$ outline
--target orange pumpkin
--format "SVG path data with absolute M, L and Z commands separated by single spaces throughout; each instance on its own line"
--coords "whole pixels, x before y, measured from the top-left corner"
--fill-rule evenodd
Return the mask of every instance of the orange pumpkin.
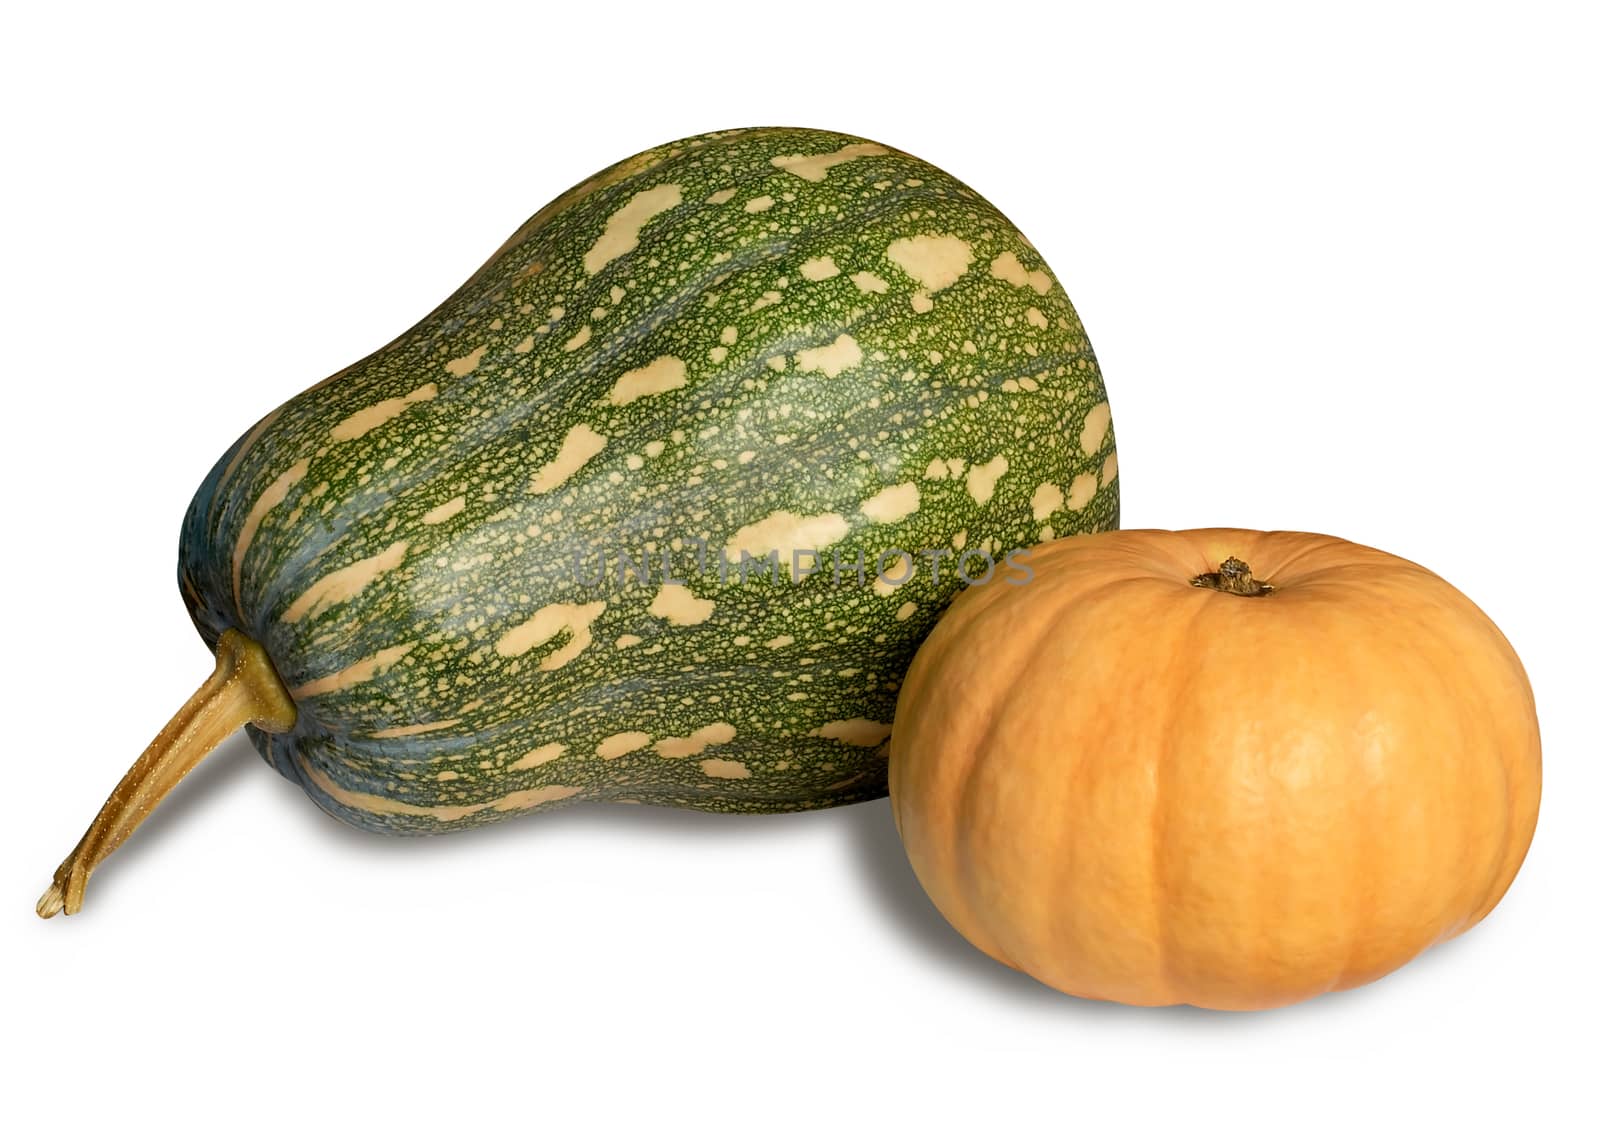
M 1253 1009 L 1277 1006 L 1374 980 L 1481 920 L 1507 891 L 1533 836 L 1540 793 L 1540 745 L 1532 691 L 1514 650 L 1486 615 L 1446 581 L 1409 561 L 1337 538 L 1304 533 L 1216 530 L 1117 531 L 1047 543 L 957 598 L 916 655 L 899 697 L 890 756 L 890 791 L 896 822 L 918 879 L 946 918 L 983 952 L 1066 993 L 1133 1004 Z

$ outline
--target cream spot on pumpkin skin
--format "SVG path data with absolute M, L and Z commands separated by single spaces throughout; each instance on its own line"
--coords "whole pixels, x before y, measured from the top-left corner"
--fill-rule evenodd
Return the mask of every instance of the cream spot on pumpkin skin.
M 832 513 L 809 515 L 785 511 L 777 511 L 736 531 L 728 540 L 723 550 L 724 556 L 731 565 L 738 565 L 744 552 L 754 561 L 765 558 L 777 551 L 779 569 L 792 567 L 795 553 L 809 550 L 819 552 L 844 538 L 848 534 L 849 524 L 842 516 Z
M 1041 330 L 1047 329 L 1049 325 L 1049 321 L 1042 311 L 1035 307 L 1029 307 L 1026 311 L 1025 316 L 1029 324 Z
M 893 523 L 905 518 L 918 510 L 920 506 L 920 493 L 915 483 L 906 482 L 887 487 L 866 500 L 861 506 L 862 513 L 873 523 Z
M 881 597 L 888 597 L 897 592 L 912 575 L 913 565 L 910 559 L 902 555 L 896 556 L 895 561 L 883 569 L 882 573 L 875 580 L 872 588 L 875 595 Z
M 425 806 L 402 801 L 386 796 L 345 789 L 310 763 L 302 752 L 300 759 L 302 772 L 319 790 L 339 804 L 375 814 L 433 818 L 442 822 L 452 822 L 488 810 L 511 812 L 578 795 L 583 791 L 578 787 L 554 785 L 512 792 L 492 801 L 466 805 Z
M 1098 486 L 1098 478 L 1096 473 L 1083 473 L 1075 476 L 1068 489 L 1066 504 L 1068 510 L 1077 511 L 1085 507 L 1097 492 Z
M 685 585 L 662 585 L 646 611 L 653 616 L 664 619 L 672 626 L 691 626 L 700 624 L 710 618 L 715 608 L 715 602 L 711 599 L 697 597 Z
M 396 417 L 411 406 L 435 398 L 437 391 L 436 383 L 426 383 L 404 396 L 387 399 L 352 413 L 333 427 L 329 434 L 329 440 L 338 443 L 357 439 Z
M 831 721 L 810 732 L 811 736 L 825 738 L 864 748 L 876 747 L 890 736 L 892 724 L 870 720 L 865 717 Z
M 796 366 L 803 372 L 819 371 L 827 377 L 834 377 L 859 365 L 864 356 L 856 340 L 848 334 L 842 334 L 831 343 L 798 351 L 795 356 Z
M 375 739 L 383 739 L 402 738 L 452 727 L 462 722 L 459 717 L 435 721 L 382 729 L 371 732 L 368 737 Z M 442 772 L 438 778 L 446 780 Z
M 834 152 L 814 155 L 799 154 L 775 156 L 769 162 L 774 166 L 810 182 L 817 183 L 822 182 L 831 168 L 848 161 L 867 156 L 888 155 L 891 151 L 878 144 L 867 142 L 855 142 L 844 146 Z
M 781 635 L 764 642 L 764 646 L 770 649 L 777 650 L 788 646 L 794 643 L 795 637 L 788 635 Z
M 838 276 L 840 270 L 830 255 L 810 259 L 800 265 L 799 270 L 800 275 L 808 281 L 819 282 Z
M 966 241 L 953 235 L 918 235 L 891 241 L 885 252 L 886 257 L 930 293 L 944 289 L 964 275 L 973 260 L 972 249 Z
M 676 184 L 663 184 L 637 193 L 621 208 L 609 217 L 601 235 L 585 255 L 583 264 L 586 272 L 592 276 L 617 258 L 637 248 L 640 233 L 645 224 L 659 215 L 680 205 L 682 201 L 682 189 Z
M 591 338 L 593 329 L 588 325 L 584 325 L 571 337 L 563 345 L 563 351 L 572 352 L 586 344 Z
M 490 807 L 498 811 L 513 812 L 533 808 L 551 801 L 563 799 L 581 794 L 582 787 L 560 785 L 549 785 L 532 789 L 515 791 L 491 802 Z
M 302 684 L 289 690 L 291 697 L 297 700 L 333 693 L 368 682 L 397 663 L 417 645 L 414 641 L 381 650 L 372 656 L 356 662 L 337 672 Z
M 464 355 L 447 362 L 444 366 L 447 373 L 453 376 L 461 377 L 473 373 L 478 367 L 488 349 L 487 345 L 481 345 Z
M 1108 402 L 1100 402 L 1090 409 L 1085 418 L 1082 430 L 1079 436 L 1079 444 L 1084 453 L 1092 454 L 1098 451 L 1108 430 L 1110 422 L 1110 411 Z
M 907 620 L 915 614 L 919 608 L 917 603 L 913 602 L 906 602 L 897 609 L 895 616 L 896 620 L 901 621 Z
M 634 634 L 624 634 L 616 638 L 615 647 L 619 649 L 624 649 L 629 648 L 641 643 L 643 638 Z
M 706 197 L 706 202 L 715 205 L 720 205 L 732 199 L 737 193 L 737 188 L 726 188 L 715 192 Z
M 328 574 L 311 585 L 283 612 L 280 620 L 291 625 L 309 617 L 314 618 L 336 605 L 349 601 L 359 596 L 382 575 L 401 565 L 409 545 L 406 541 L 398 541 L 382 552 L 352 563 Z
M 512 350 L 517 354 L 525 354 L 532 350 L 535 344 L 535 335 L 529 334 L 522 339 Z
M 992 497 L 997 482 L 1009 470 L 1009 464 L 1004 455 L 998 455 L 986 464 L 973 466 L 967 476 L 966 488 L 973 501 L 981 506 L 987 504 Z
M 746 202 L 743 209 L 749 213 L 758 213 L 766 211 L 774 205 L 775 201 L 771 195 L 762 195 Z
M 1063 495 L 1060 487 L 1050 482 L 1043 482 L 1036 489 L 1031 500 L 1034 521 L 1043 521 L 1062 507 Z
M 614 406 L 627 405 L 643 397 L 656 395 L 684 387 L 687 383 L 686 367 L 682 359 L 667 354 L 642 367 L 631 370 L 620 376 L 610 392 L 608 402 Z
M 608 439 L 581 422 L 568 431 L 554 459 L 539 469 L 528 486 L 531 493 L 543 495 L 561 486 L 606 447 Z
M 686 758 L 701 753 L 711 746 L 726 744 L 734 738 L 737 732 L 734 726 L 726 722 L 716 722 L 695 730 L 689 736 L 661 738 L 652 746 L 653 751 L 663 758 Z
M 546 656 L 538 666 L 540 671 L 553 671 L 571 662 L 593 642 L 591 627 L 605 609 L 606 601 L 601 600 L 587 603 L 559 603 L 544 606 L 522 623 L 506 631 L 495 644 L 495 650 L 501 657 L 514 658 L 551 641 L 564 632 L 569 634 L 568 642 Z
M 463 511 L 466 503 L 465 497 L 459 495 L 431 509 L 421 516 L 421 523 L 425 525 L 436 525 L 446 521 Z
M 642 731 L 624 731 L 605 738 L 596 747 L 595 752 L 598 757 L 607 760 L 613 760 L 644 747 L 652 741 L 652 735 Z
M 1014 252 L 1006 251 L 995 258 L 991 263 L 989 272 L 991 276 L 1016 287 L 1030 287 L 1041 296 L 1050 290 L 1052 281 L 1044 270 L 1029 270 L 1022 265 Z
M 1118 471 L 1117 453 L 1113 450 L 1105 459 L 1102 465 L 1100 482 L 1102 488 L 1116 480 Z
M 850 279 L 855 286 L 863 292 L 878 294 L 886 293 L 889 288 L 889 283 L 881 277 L 868 271 L 862 271 L 851 275 Z
M 563 743 L 551 742 L 531 750 L 507 766 L 507 770 L 516 771 L 531 769 L 559 758 L 568 749 Z
M 748 779 L 751 775 L 750 770 L 742 763 L 729 760 L 712 758 L 703 760 L 699 763 L 702 771 L 707 777 L 719 779 Z
M 246 553 L 267 513 L 286 499 L 292 487 L 304 478 L 308 470 L 310 462 L 309 458 L 296 462 L 283 472 L 260 494 L 247 515 L 235 545 L 232 562 L 232 576 L 234 596 L 236 605 L 240 602 L 242 565 Z

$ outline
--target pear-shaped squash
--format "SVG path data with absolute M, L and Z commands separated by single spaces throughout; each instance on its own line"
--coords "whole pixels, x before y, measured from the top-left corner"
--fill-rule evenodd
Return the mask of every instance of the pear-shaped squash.
M 1119 509 L 1110 414 L 1094 357 L 1069 300 L 1034 249 L 998 211 L 953 177 L 904 153 L 853 136 L 799 129 L 750 129 L 700 136 L 649 150 L 595 175 L 542 209 L 440 308 L 384 348 L 284 404 L 237 441 L 204 480 L 183 524 L 179 570 L 182 593 L 203 639 L 218 650 L 218 672 L 129 775 L 40 904 L 75 911 L 90 870 L 209 746 L 244 722 L 265 758 L 333 815 L 369 830 L 418 834 L 466 827 L 571 801 L 626 800 L 741 813 L 809 809 L 883 795 L 886 739 L 901 674 L 942 606 L 991 557 L 1047 537 L 1115 526 Z

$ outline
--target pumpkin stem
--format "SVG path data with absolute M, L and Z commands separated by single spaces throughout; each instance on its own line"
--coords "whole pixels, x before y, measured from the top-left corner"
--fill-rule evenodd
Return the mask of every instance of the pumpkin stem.
M 293 727 L 297 711 L 260 644 L 232 628 L 223 633 L 217 646 L 215 671 L 171 719 L 113 790 L 82 839 L 55 873 L 52 884 L 36 903 L 37 914 L 47 918 L 63 910 L 70 915 L 80 910 L 88 878 L 97 865 L 121 845 L 153 809 L 199 761 L 239 727 L 249 722 L 267 731 L 282 732 Z
M 1273 591 L 1274 587 L 1258 581 L 1252 576 L 1250 567 L 1240 559 L 1230 556 L 1219 567 L 1217 571 L 1199 575 L 1191 579 L 1191 585 L 1202 588 L 1213 589 L 1243 597 L 1256 597 L 1263 596 Z

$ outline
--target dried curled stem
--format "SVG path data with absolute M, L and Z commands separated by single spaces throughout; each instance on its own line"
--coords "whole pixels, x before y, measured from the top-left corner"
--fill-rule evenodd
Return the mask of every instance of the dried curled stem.
M 218 641 L 216 670 L 166 725 L 113 790 L 82 839 L 56 871 L 52 883 L 36 903 L 37 914 L 47 918 L 64 910 L 69 915 L 80 910 L 89 876 L 106 857 L 119 847 L 167 794 L 202 759 L 236 729 L 248 722 L 268 731 L 287 731 L 295 723 L 296 707 L 259 644 L 235 630 L 227 630 Z

